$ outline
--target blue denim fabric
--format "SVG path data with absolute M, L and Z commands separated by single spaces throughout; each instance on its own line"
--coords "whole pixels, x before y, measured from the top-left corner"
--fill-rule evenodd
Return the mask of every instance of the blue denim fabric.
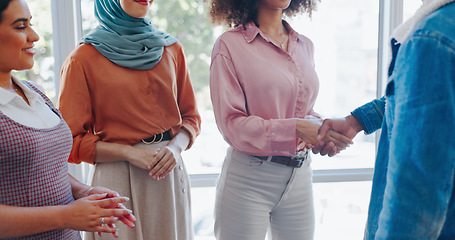
M 383 120 L 386 102 L 385 96 L 379 99 L 376 99 L 356 109 L 351 113 L 359 122 L 363 127 L 365 133 L 370 134 L 381 128 Z
M 353 114 L 366 128 L 369 133 L 377 128 L 382 120 L 379 113 L 384 111 L 384 118 L 376 163 L 367 224 L 364 239 L 455 239 L 455 87 L 455 3 L 451 3 L 437 10 L 428 16 L 415 27 L 414 31 L 398 49 L 386 90 L 386 101 L 385 112 L 379 103 L 384 100 L 376 100 L 355 110 Z

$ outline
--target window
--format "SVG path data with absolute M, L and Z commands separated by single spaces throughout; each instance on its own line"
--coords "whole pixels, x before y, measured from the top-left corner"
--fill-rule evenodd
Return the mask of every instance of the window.
M 316 111 L 327 117 L 345 116 L 356 107 L 374 98 L 376 93 L 376 87 L 378 4 L 373 0 L 364 1 L 356 0 L 340 3 L 332 0 L 322 2 L 311 20 L 306 17 L 292 19 L 288 20 L 297 31 L 311 38 L 315 44 L 317 70 L 321 83 L 320 94 L 315 107 Z M 228 146 L 218 131 L 211 106 L 208 86 L 211 49 L 215 40 L 222 31 L 217 28 L 213 28 L 207 16 L 207 9 L 201 1 L 175 1 L 165 3 L 154 2 L 150 16 L 155 26 L 168 32 L 177 37 L 183 44 L 196 94 L 199 108 L 203 121 L 202 131 L 194 145 L 189 151 L 184 152 L 184 159 L 192 159 L 186 163 L 191 174 L 218 174 Z M 333 158 L 314 156 L 313 169 L 368 168 L 372 168 L 375 154 L 373 135 L 367 136 L 359 134 L 353 147 Z M 93 0 L 82 0 L 82 24 L 84 34 L 97 25 L 93 12 Z M 183 17 L 170 20 L 166 17 L 170 15 Z M 344 21 L 330 21 L 331 15 Z M 184 22 L 196 22 L 199 24 L 181 24 Z
M 32 16 L 32 21 L 33 29 L 38 33 L 40 40 L 34 44 L 37 51 L 34 58 L 35 62 L 34 67 L 30 70 L 14 72 L 13 74 L 20 79 L 32 81 L 43 87 L 48 97 L 55 102 L 56 98 L 56 94 L 54 80 L 54 63 L 53 50 L 52 27 L 52 19 L 50 2 L 46 0 L 28 0 L 27 3 L 30 9 Z
M 419 0 L 398 0 L 348 0 L 344 1 L 326 0 L 321 2 L 312 19 L 302 16 L 288 20 L 295 30 L 309 37 L 315 44 L 315 63 L 321 84 L 320 93 L 314 109 L 325 117 L 343 117 L 357 107 L 383 94 L 383 88 L 388 60 L 388 43 L 391 30 L 405 18 L 409 17 L 422 2 Z M 213 239 L 213 205 L 215 197 L 215 185 L 227 147 L 216 126 L 211 106 L 208 85 L 210 57 L 214 40 L 223 32 L 222 28 L 212 26 L 207 16 L 207 9 L 202 0 L 167 0 L 169 1 L 154 1 L 150 17 L 157 28 L 168 32 L 177 37 L 183 44 L 203 121 L 201 134 L 191 150 L 184 152 L 183 156 L 191 176 L 192 184 L 193 220 L 197 240 Z M 334 158 L 313 156 L 315 206 L 316 210 L 316 239 L 332 239 L 334 233 L 347 239 L 361 239 L 367 212 L 377 137 L 360 134 L 355 138 L 355 145 Z M 76 45 L 78 39 L 98 24 L 93 13 L 93 0 L 79 0 L 65 1 L 51 0 L 53 11 L 53 23 L 54 35 L 58 41 L 54 53 L 55 62 L 54 73 L 58 77 L 62 61 Z M 45 7 L 44 0 L 28 0 L 31 10 L 34 14 L 34 23 L 38 22 L 37 14 L 43 13 L 41 6 L 49 11 L 49 6 Z M 48 94 L 55 97 L 51 75 L 52 67 L 36 69 L 50 85 Z M 88 166 L 84 164 L 70 167 L 75 175 L 82 180 L 86 179 Z M 43 2 L 35 6 L 31 2 Z M 50 20 L 44 19 L 40 21 L 51 23 Z M 58 90 L 57 78 L 54 78 Z M 40 32 L 42 39 L 45 34 Z
M 315 111 L 327 117 L 344 117 L 357 107 L 375 98 L 376 96 L 378 25 L 379 4 L 374 0 L 353 0 L 347 1 L 327 0 L 321 2 L 311 20 L 306 16 L 289 19 L 291 26 L 300 33 L 309 37 L 315 45 L 315 62 L 320 81 L 320 92 L 315 107 Z M 363 227 L 366 219 L 371 182 L 346 183 L 316 183 L 314 187 L 317 226 L 315 235 L 317 239 L 330 239 L 327 234 L 336 233 L 333 229 L 344 229 L 347 239 L 361 239 L 363 235 Z M 192 149 L 184 153 L 184 158 L 191 174 L 212 173 L 219 173 L 227 146 L 218 132 L 211 108 L 205 108 L 201 112 L 203 119 L 203 125 L 202 132 Z M 353 174 L 366 172 L 370 177 L 375 155 L 375 140 L 374 135 L 359 134 L 355 139 L 355 143 L 351 148 L 332 158 L 313 155 L 313 169 L 318 170 L 327 175 L 350 169 Z M 192 189 L 195 232 L 198 237 L 213 235 L 213 208 L 215 188 Z M 208 95 L 199 98 L 210 100 L 208 92 L 197 92 Z M 328 178 L 320 178 L 316 177 L 315 182 L 326 180 Z M 197 199 L 201 199 L 204 203 L 199 203 Z M 213 197 L 213 201 L 206 200 Z M 351 221 L 344 221 L 349 217 Z M 208 178 L 212 175 L 204 175 Z
M 312 20 L 305 16 L 290 20 L 291 24 L 298 32 L 307 36 L 312 40 L 315 46 L 315 63 L 320 82 L 320 92 L 314 110 L 325 117 L 344 117 L 357 107 L 372 100 L 376 97 L 377 54 L 379 4 L 374 0 L 352 0 L 346 1 L 326 0 L 319 3 L 317 11 L 313 13 Z M 312 169 L 337 169 L 360 168 L 372 168 L 375 155 L 374 135 L 359 134 L 354 140 L 354 145 L 333 158 L 319 156 L 313 156 Z
M 403 2 L 403 19 L 405 20 L 412 16 L 415 12 L 421 5 L 422 4 L 422 0 L 407 0 Z

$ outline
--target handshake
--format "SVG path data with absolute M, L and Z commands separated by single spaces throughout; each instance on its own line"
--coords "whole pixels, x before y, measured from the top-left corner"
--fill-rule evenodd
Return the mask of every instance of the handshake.
M 362 130 L 362 126 L 354 116 L 350 115 L 343 118 L 336 118 L 323 120 L 313 116 L 309 115 L 303 119 L 299 119 L 297 122 L 296 131 L 296 135 L 301 141 L 298 148 L 304 147 L 312 149 L 313 153 L 317 154 L 319 153 L 324 156 L 328 154 L 331 157 L 353 144 L 352 139 Z

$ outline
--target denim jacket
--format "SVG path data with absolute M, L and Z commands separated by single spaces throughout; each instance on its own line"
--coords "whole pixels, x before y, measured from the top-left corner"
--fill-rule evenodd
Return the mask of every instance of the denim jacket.
M 419 22 L 407 39 L 400 45 L 392 44 L 393 56 L 385 96 L 356 109 L 352 113 L 363 126 L 366 133 L 371 133 L 382 127 L 382 132 L 376 161 L 367 223 L 365 233 L 365 239 L 455 239 L 455 89 L 455 3 L 451 3 L 435 11 Z

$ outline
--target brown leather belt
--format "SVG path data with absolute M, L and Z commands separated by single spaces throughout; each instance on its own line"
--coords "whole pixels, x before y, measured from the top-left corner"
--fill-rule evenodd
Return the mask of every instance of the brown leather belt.
M 287 165 L 285 166 L 300 168 L 308 157 L 308 151 L 301 151 L 303 152 L 299 152 L 297 155 L 291 156 L 272 156 L 269 162 L 273 162 L 278 164 Z M 269 156 L 253 156 L 253 157 L 266 161 L 269 159 Z

